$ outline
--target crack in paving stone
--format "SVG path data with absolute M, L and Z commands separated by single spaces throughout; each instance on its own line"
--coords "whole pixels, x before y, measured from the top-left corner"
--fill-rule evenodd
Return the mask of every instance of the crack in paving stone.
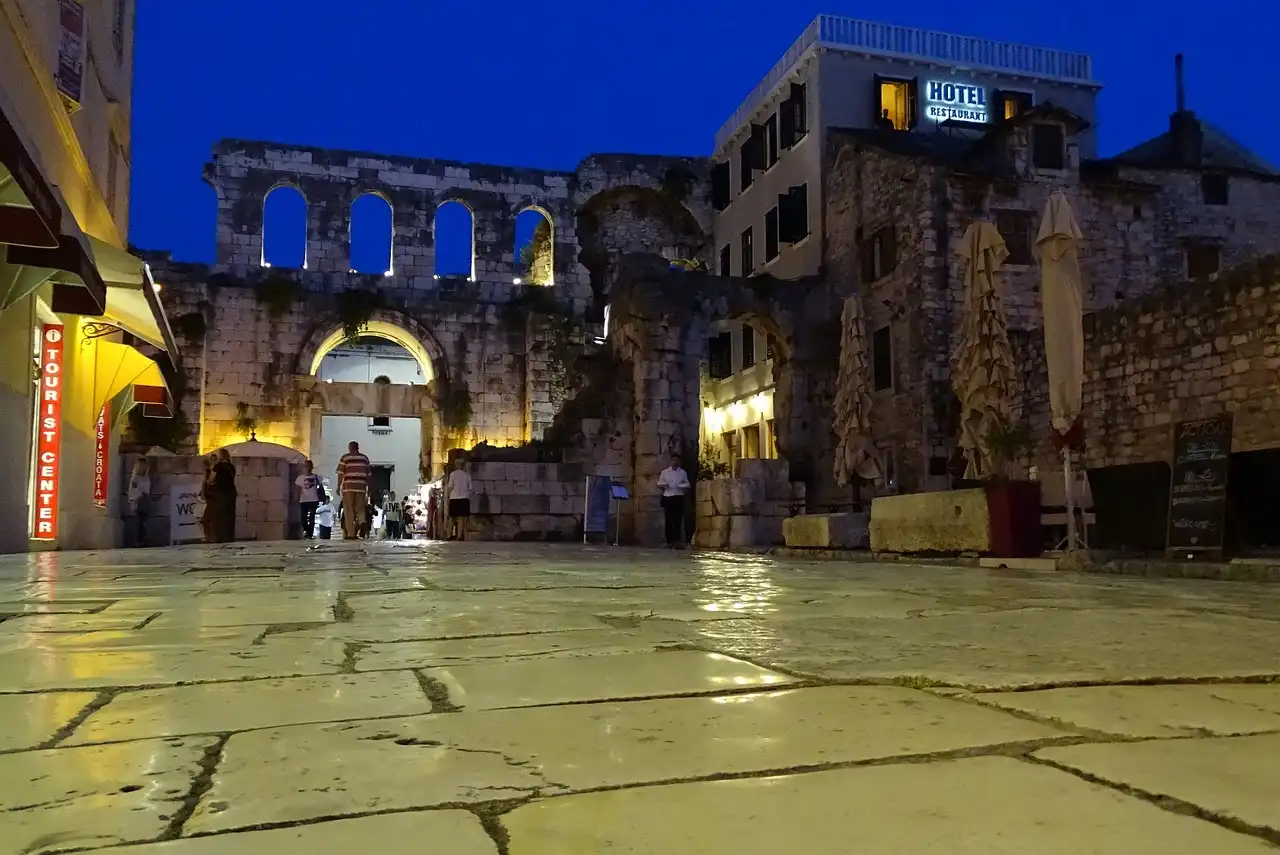
M 474 813 L 478 818 L 483 829 L 493 842 L 496 850 L 497 855 L 510 855 L 510 834 L 502 823 L 499 815 Z
M 204 795 L 212 789 L 214 776 L 217 768 L 223 757 L 225 748 L 232 733 L 220 733 L 213 744 L 207 747 L 199 762 L 200 772 L 193 778 L 190 788 L 171 817 L 167 828 L 157 840 L 172 840 L 181 837 L 184 825 L 194 813 Z
M 251 642 L 251 646 L 263 645 L 268 636 L 326 628 L 333 623 L 329 621 L 306 621 L 299 622 L 272 624 L 266 627 L 262 633 Z
M 1100 742 L 1119 742 L 1132 741 L 1132 738 L 1104 731 L 1083 727 L 1055 717 L 1023 710 L 1007 708 L 984 700 L 974 694 L 950 694 L 923 689 L 926 693 L 938 698 L 960 702 L 1002 713 L 1026 721 L 1080 734 Z
M 1113 679 L 1050 681 L 1028 684 L 1018 684 L 1002 687 L 982 686 L 960 683 L 939 684 L 949 688 L 962 688 L 977 694 L 1010 693 L 1030 692 L 1064 688 L 1087 688 L 1117 686 L 1134 686 L 1225 685 L 1236 684 L 1263 685 L 1280 683 L 1280 674 L 1274 673 L 1230 676 L 1120 678 Z
M 371 645 L 364 642 L 344 642 L 344 658 L 338 673 L 348 674 L 352 674 L 356 673 L 356 667 L 359 654 Z
M 37 750 L 53 748 L 72 734 L 92 714 L 105 706 L 118 695 L 122 693 L 122 690 L 113 688 L 100 691 L 98 695 L 86 705 L 78 714 L 56 731 L 49 739 L 37 746 Z
M 1274 845 L 1280 846 L 1280 830 L 1262 826 L 1257 826 L 1234 817 L 1220 814 L 1190 802 L 1168 795 L 1150 792 L 1127 784 L 1106 779 L 1052 760 L 1029 754 L 1016 758 L 1027 763 L 1057 770 L 1092 784 L 1104 787 L 1145 802 L 1167 812 L 1203 820 L 1234 832 L 1259 838 Z
M 347 602 L 347 595 L 344 593 L 338 593 L 336 599 L 334 606 L 332 608 L 336 622 L 351 622 L 354 618 L 355 612 Z
M 443 683 L 428 676 L 420 670 L 412 670 L 431 705 L 431 713 L 436 714 L 454 713 L 461 712 L 462 708 L 451 702 L 447 686 Z
M 138 631 L 147 627 L 150 623 L 158 618 L 162 615 L 162 612 L 154 612 L 137 625 L 133 627 L 133 631 Z

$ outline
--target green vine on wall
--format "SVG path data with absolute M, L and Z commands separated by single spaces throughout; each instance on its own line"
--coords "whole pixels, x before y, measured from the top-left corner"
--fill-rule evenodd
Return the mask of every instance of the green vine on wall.
M 254 291 L 257 301 L 264 306 L 271 319 L 279 319 L 289 312 L 302 295 L 302 288 L 298 282 L 286 276 L 272 273 L 254 284 Z
M 250 405 L 247 402 L 241 401 L 236 404 L 236 417 L 233 423 L 233 428 L 237 433 L 252 434 L 256 431 L 258 424 L 257 420 L 251 413 Z
M 354 343 L 367 328 L 374 315 L 384 307 L 384 299 L 380 292 L 364 289 L 348 289 L 337 294 L 336 305 L 336 312 L 342 327 L 345 342 L 349 344 Z
M 440 411 L 442 423 L 447 430 L 457 433 L 464 431 L 471 424 L 473 417 L 473 408 L 470 390 L 464 385 L 456 386 L 445 381 L 440 387 L 437 403 Z

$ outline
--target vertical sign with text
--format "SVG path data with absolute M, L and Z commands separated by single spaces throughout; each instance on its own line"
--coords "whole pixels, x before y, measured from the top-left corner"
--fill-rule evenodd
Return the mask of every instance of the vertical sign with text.
M 45 324 L 42 329 L 40 355 L 40 381 L 38 391 L 35 490 L 33 520 L 33 538 L 39 540 L 52 540 L 57 539 L 60 466 L 61 414 L 64 386 L 63 369 L 64 326 L 56 324 Z
M 1167 541 L 1168 549 L 1181 551 L 1196 550 L 1221 550 L 1224 544 L 1228 476 L 1232 438 L 1232 418 L 1229 414 L 1213 418 L 1182 422 L 1175 425 Z
M 110 416 L 110 401 L 103 404 L 96 426 L 95 432 L 94 492 L 93 499 L 95 506 L 103 508 L 107 507 L 108 501 Z

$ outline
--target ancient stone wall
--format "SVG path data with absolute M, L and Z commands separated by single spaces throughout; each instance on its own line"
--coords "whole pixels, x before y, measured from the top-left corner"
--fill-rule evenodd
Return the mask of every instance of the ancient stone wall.
M 1085 318 L 1085 378 L 1083 396 L 1083 418 L 1087 439 L 1086 466 L 1099 467 L 1168 460 L 1172 447 L 1172 427 L 1178 421 L 1233 414 L 1233 452 L 1280 448 L 1280 256 L 1272 256 L 1228 270 L 1214 280 L 1178 281 L 1114 308 L 1098 311 Z M 1049 442 L 1049 405 L 1042 329 L 1019 334 L 1014 340 L 1021 372 L 1022 408 L 1039 443 L 1033 462 L 1049 468 L 1056 462 Z
M 1074 146 L 1069 148 L 1068 169 L 1051 171 L 1032 169 L 1026 128 L 1013 127 L 1005 144 L 1007 169 L 951 168 L 936 150 L 910 156 L 837 132 L 831 133 L 828 155 L 827 271 L 833 282 L 862 289 L 868 336 L 888 325 L 892 342 L 894 389 L 873 393 L 873 435 L 878 447 L 896 449 L 900 491 L 943 489 L 957 431 L 949 364 L 963 305 L 963 265 L 953 255 L 967 227 L 975 218 L 989 218 L 1006 231 L 1025 227 L 1024 246 L 1033 244 L 1045 204 L 1054 191 L 1066 194 L 1084 236 L 1080 259 L 1087 311 L 1102 310 L 1151 292 L 1162 282 L 1186 279 L 1186 246 L 1198 242 L 1217 246 L 1225 263 L 1280 250 L 1280 183 L 1243 175 L 1230 176 L 1228 205 L 1206 205 L 1197 173 L 1079 165 Z M 1035 257 L 1009 258 L 1002 271 L 1004 304 L 1011 331 L 1026 330 L 1041 326 L 1040 269 Z M 895 266 L 887 275 L 864 283 L 857 242 L 888 224 L 895 228 Z M 1005 242 L 1013 246 L 1019 236 L 1010 233 Z

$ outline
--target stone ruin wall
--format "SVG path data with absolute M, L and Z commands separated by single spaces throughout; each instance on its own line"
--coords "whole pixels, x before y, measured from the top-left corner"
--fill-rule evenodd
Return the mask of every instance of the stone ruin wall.
M 1280 256 L 1273 256 L 1228 270 L 1216 278 L 1175 282 L 1121 306 L 1095 312 L 1085 318 L 1085 370 L 1083 412 L 1086 438 L 1085 464 L 1091 468 L 1170 460 L 1173 428 L 1177 422 L 1233 414 L 1233 453 L 1280 447 Z M 1039 442 L 1032 462 L 1047 470 L 1061 467 L 1049 444 L 1049 405 L 1042 329 L 1021 332 L 1012 339 L 1021 373 L 1022 407 Z
M 1205 205 L 1198 172 L 1138 170 L 1122 167 L 1109 174 L 1087 169 L 1047 172 L 1030 169 L 1026 128 L 1015 128 L 1009 144 L 1016 172 L 998 180 L 978 174 L 960 174 L 927 159 L 891 154 L 833 133 L 828 152 L 827 193 L 828 275 L 835 286 L 861 289 L 868 337 L 888 324 L 892 341 L 894 389 L 872 393 L 873 438 L 879 448 L 896 450 L 900 492 L 947 488 L 946 463 L 953 451 L 957 428 L 949 371 L 954 335 L 963 307 L 963 269 L 953 254 L 970 221 L 1002 209 L 1028 211 L 1035 229 L 1052 192 L 1065 192 L 1084 236 L 1080 257 L 1087 310 L 1105 310 L 1155 291 L 1161 283 L 1186 279 L 1184 248 L 1190 240 L 1218 245 L 1224 266 L 1280 251 L 1280 183 L 1239 175 L 1230 177 L 1229 205 Z M 1001 272 L 1010 330 L 1038 329 L 1042 322 L 1039 264 L 1006 265 Z M 889 276 L 863 284 L 857 252 L 857 235 L 892 223 L 897 229 L 897 266 Z M 1079 166 L 1073 146 L 1068 161 Z
M 697 159 L 623 155 L 588 156 L 574 172 L 500 167 L 228 140 L 219 144 L 204 173 L 218 200 L 217 253 L 213 267 L 175 263 L 160 254 L 148 254 L 171 319 L 197 314 L 204 318 L 205 334 L 183 342 L 188 391 L 182 405 L 204 451 L 244 437 L 235 427 L 238 405 L 245 404 L 258 422 L 258 437 L 297 447 L 304 441 L 294 376 L 307 374 L 317 345 L 337 326 L 334 295 L 353 287 L 377 290 L 385 305 L 376 318 L 409 331 L 429 352 L 435 375 L 469 391 L 474 415 L 469 426 L 449 443 L 511 445 L 539 438 L 580 380 L 556 360 L 567 336 L 579 345 L 597 331 L 609 267 L 619 248 L 706 259 L 710 221 L 705 163 Z M 294 186 L 307 201 L 305 270 L 263 268 L 264 198 L 277 186 Z M 351 273 L 350 206 L 366 193 L 375 193 L 391 203 L 394 232 L 391 276 Z M 449 200 L 463 202 L 473 214 L 474 278 L 435 275 L 434 211 Z M 516 216 L 533 207 L 550 219 L 554 282 L 530 304 L 529 286 L 514 284 L 521 275 L 514 249 Z M 274 315 L 259 301 L 251 284 L 281 273 L 298 281 L 302 294 L 290 310 Z M 553 323 L 529 310 L 535 303 L 543 309 L 552 302 L 571 319 Z

